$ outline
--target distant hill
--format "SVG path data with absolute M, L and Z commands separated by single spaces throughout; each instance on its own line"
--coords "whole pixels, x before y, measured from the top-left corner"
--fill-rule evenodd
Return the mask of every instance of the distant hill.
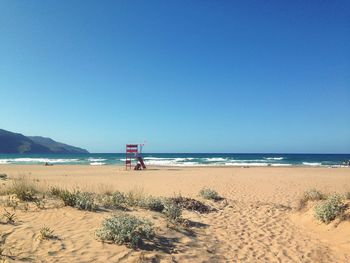
M 49 138 L 42 137 L 38 136 L 25 136 L 19 133 L 15 133 L 0 129 L 0 153 L 54 153 L 61 154 L 78 153 L 88 153 L 88 151 L 84 149 L 57 142 Z

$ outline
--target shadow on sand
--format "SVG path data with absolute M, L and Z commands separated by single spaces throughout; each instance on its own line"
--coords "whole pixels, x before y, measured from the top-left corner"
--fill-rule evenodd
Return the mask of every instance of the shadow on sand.
M 159 235 L 157 235 L 151 240 L 149 240 L 141 245 L 140 245 L 139 249 L 141 250 L 150 251 L 160 251 L 168 254 L 175 253 L 176 253 L 177 249 L 177 247 L 181 245 L 180 239 L 176 237 L 167 237 Z M 183 235 L 188 237 L 192 239 L 193 241 L 197 236 L 197 234 L 190 228 L 206 228 L 209 226 L 206 224 L 189 220 L 186 220 L 186 225 L 189 227 L 184 228 L 177 226 L 171 227 L 171 229 L 182 234 Z

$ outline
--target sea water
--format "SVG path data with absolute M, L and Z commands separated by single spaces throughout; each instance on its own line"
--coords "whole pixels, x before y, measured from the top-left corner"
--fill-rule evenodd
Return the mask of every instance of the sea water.
M 271 166 L 282 167 L 286 166 L 327 167 L 342 167 L 344 162 L 350 159 L 350 154 L 279 154 L 275 153 L 265 154 L 261 154 L 217 153 L 145 153 L 143 155 L 146 165 L 165 166 L 221 166 L 258 167 Z M 91 154 L 0 154 L 0 164 L 43 164 L 47 163 L 55 165 L 62 165 L 66 164 L 79 165 L 122 165 L 125 161 L 125 153 L 95 153 Z

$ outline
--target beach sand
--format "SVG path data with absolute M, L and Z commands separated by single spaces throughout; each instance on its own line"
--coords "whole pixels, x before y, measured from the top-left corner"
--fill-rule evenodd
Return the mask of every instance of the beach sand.
M 0 174 L 5 172 L 10 178 L 25 176 L 35 180 L 43 189 L 53 186 L 70 189 L 78 189 L 100 193 L 118 190 L 122 191 L 137 190 L 151 195 L 172 197 L 179 194 L 206 202 L 217 210 L 207 214 L 202 214 L 186 211 L 183 216 L 194 224 L 190 229 L 176 229 L 168 227 L 161 213 L 134 209 L 129 213 L 149 219 L 155 224 L 158 241 L 135 251 L 122 245 L 102 243 L 96 239 L 94 232 L 100 227 L 102 220 L 113 213 L 109 211 L 88 212 L 69 207 L 56 207 L 43 209 L 15 210 L 18 221 L 17 225 L 0 224 L 1 241 L 5 250 L 5 260 L 15 262 L 22 259 L 34 262 L 195 262 L 350 262 L 350 222 L 348 218 L 338 224 L 323 225 L 314 219 L 312 209 L 307 208 L 300 212 L 296 211 L 298 200 L 306 189 L 316 188 L 326 193 L 350 191 L 350 168 L 319 168 L 283 167 L 245 168 L 213 167 L 179 168 L 152 167 L 143 171 L 125 171 L 123 166 L 78 166 L 0 165 Z M 204 186 L 214 189 L 225 199 L 219 202 L 205 201 L 197 194 Z M 59 238 L 52 240 L 39 240 L 38 233 L 44 225 L 53 229 Z M 4 189 L 11 180 L 0 181 Z M 1 214 L 5 205 L 3 201 L 0 207 Z

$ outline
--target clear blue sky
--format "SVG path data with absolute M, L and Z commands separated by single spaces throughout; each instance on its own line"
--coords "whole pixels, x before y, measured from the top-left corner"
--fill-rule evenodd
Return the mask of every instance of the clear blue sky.
M 350 1 L 207 1 L 34 1 L 1 0 L 0 8 L 0 128 L 29 135 L 43 135 L 96 152 L 122 152 L 126 142 L 148 141 L 147 152 L 267 152 L 350 153 Z

